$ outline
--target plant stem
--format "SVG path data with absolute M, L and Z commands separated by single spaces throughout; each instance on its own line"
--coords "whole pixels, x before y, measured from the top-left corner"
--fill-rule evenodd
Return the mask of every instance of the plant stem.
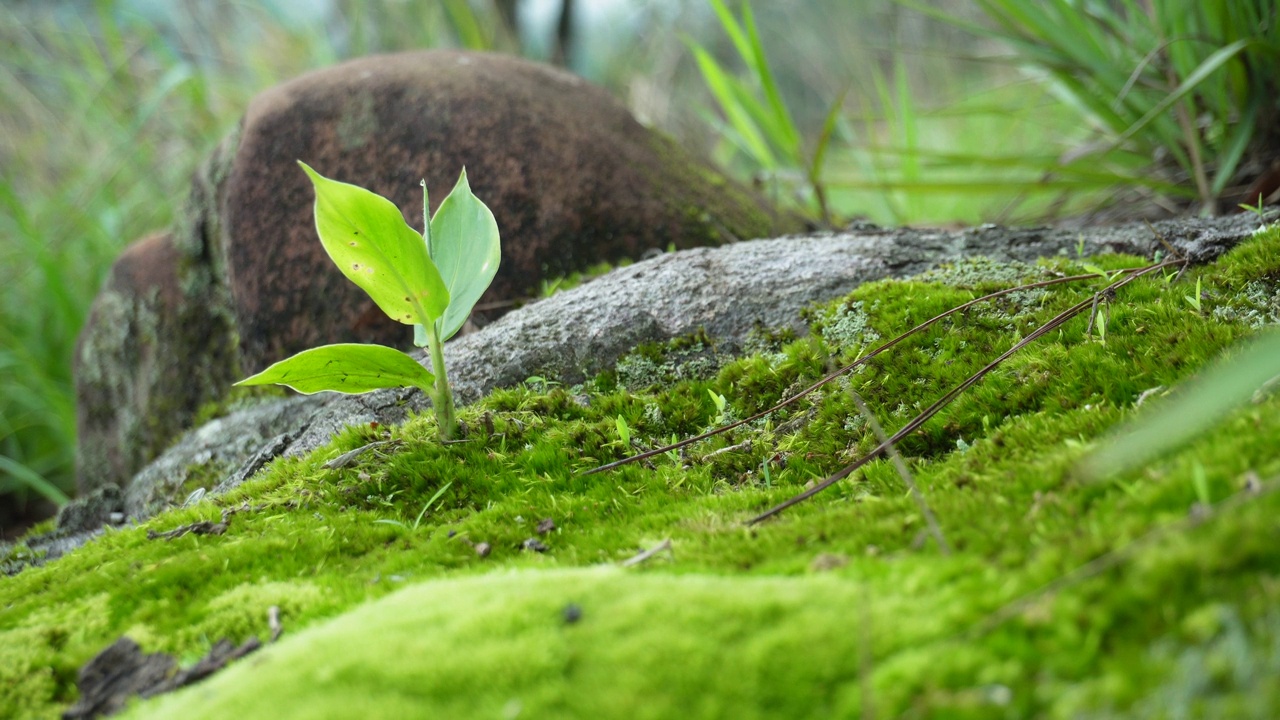
M 436 321 L 423 317 L 415 328 L 415 344 L 421 347 L 421 335 L 426 334 L 426 344 L 429 348 L 435 381 L 434 389 L 427 391 L 431 398 L 438 425 L 438 433 L 441 441 L 457 439 L 459 429 L 453 400 L 446 373 L 441 339 Z M 427 185 L 425 178 L 420 181 L 423 192 L 423 218 L 424 223 L 423 236 L 429 255 L 433 254 L 430 211 Z
M 440 440 L 452 440 L 457 438 L 459 430 L 454 403 L 447 378 L 443 354 L 443 346 L 437 326 L 435 322 L 425 325 L 435 381 L 434 391 L 430 393 L 439 429 Z

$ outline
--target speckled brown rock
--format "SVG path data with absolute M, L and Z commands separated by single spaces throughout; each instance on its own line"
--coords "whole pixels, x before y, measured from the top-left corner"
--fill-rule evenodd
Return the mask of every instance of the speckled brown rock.
M 391 322 L 329 262 L 314 231 L 312 187 L 295 162 L 301 159 L 328 177 L 364 186 L 397 202 L 410 224 L 422 228 L 420 178 L 428 179 L 433 207 L 442 201 L 465 165 L 473 191 L 491 207 L 502 232 L 503 260 L 493 285 L 481 303 L 535 294 L 541 280 L 657 248 L 709 245 L 799 230 L 800 218 L 774 214 L 762 200 L 640 124 L 607 93 L 566 72 L 511 57 L 452 51 L 430 51 L 363 58 L 302 76 L 255 97 L 239 127 L 197 173 L 185 211 L 167 240 L 146 240 L 121 257 L 82 337 L 77 357 L 77 391 L 80 398 L 78 478 L 82 491 L 110 482 L 122 484 L 184 429 L 203 403 L 220 398 L 233 380 L 308 347 L 345 340 L 407 346 L 412 337 L 405 327 Z
M 312 214 L 313 190 L 295 162 L 302 159 L 325 176 L 366 187 L 395 201 L 415 228 L 422 226 L 421 178 L 427 178 L 433 207 L 443 200 L 465 165 L 474 192 L 492 208 L 502 233 L 503 259 L 493 285 L 482 302 L 523 297 L 535 292 L 541 279 L 584 268 L 599 261 L 638 256 L 649 248 L 705 246 L 799 229 L 794 217 L 779 221 L 756 198 L 693 159 L 667 139 L 644 128 L 610 94 L 564 71 L 502 55 L 442 51 L 367 57 L 306 75 L 261 94 L 250 105 L 224 195 L 227 268 L 246 371 L 256 371 L 279 359 L 326 341 L 404 343 L 406 328 L 387 320 L 364 294 L 337 271 L 317 241 Z

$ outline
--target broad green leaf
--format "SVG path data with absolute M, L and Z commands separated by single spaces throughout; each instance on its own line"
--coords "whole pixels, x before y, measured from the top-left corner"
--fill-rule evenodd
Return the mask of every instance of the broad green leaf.
M 314 184 L 316 195 L 315 214 L 317 231 L 328 254 L 344 275 L 368 293 L 381 310 L 397 322 L 411 324 L 434 321 L 442 315 L 449 303 L 449 292 L 429 256 L 421 235 L 406 224 L 398 208 L 387 199 L 357 186 L 324 178 L 304 163 L 298 162 Z
M 430 223 L 430 253 L 451 299 L 440 320 L 440 337 L 441 343 L 453 336 L 466 321 L 475 305 L 493 280 L 500 262 L 500 243 L 498 226 L 490 209 L 471 192 L 464 168 L 456 185 L 437 210 Z
M 235 385 L 259 385 L 276 384 L 285 385 L 303 394 L 331 391 L 348 394 L 358 394 L 378 389 L 401 387 L 418 387 L 430 393 L 435 379 L 432 373 L 411 357 L 398 350 L 380 345 L 356 344 L 333 344 L 307 350 L 274 364 L 257 374 L 240 381 Z

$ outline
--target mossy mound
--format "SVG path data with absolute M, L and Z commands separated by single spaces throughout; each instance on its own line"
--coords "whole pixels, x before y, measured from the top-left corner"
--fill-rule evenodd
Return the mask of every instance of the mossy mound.
M 190 662 L 221 638 L 267 637 L 268 607 L 280 608 L 286 638 L 206 683 L 134 709 L 140 717 L 436 716 L 727 717 L 889 716 L 944 717 L 1272 716 L 1280 712 L 1280 543 L 1280 394 L 1264 392 L 1197 441 L 1131 475 L 1090 483 L 1074 468 L 1109 427 L 1161 408 L 1148 390 L 1173 387 L 1237 342 L 1279 319 L 1280 230 L 1272 228 L 1209 267 L 1137 280 L 1106 301 L 1091 331 L 1084 315 L 1016 355 L 898 445 L 952 552 L 931 539 L 924 514 L 890 461 L 880 460 L 776 520 L 747 528 L 743 521 L 838 470 L 877 443 L 847 389 L 857 390 L 891 432 L 1044 321 L 1101 288 L 1101 280 L 1017 293 L 952 317 L 791 408 L 721 437 L 606 474 L 581 473 L 633 450 L 704 431 L 721 416 L 748 416 L 924 319 L 1014 281 L 1082 271 L 1066 257 L 1035 267 L 972 263 L 911 281 L 878 281 L 812 314 L 813 334 L 650 390 L 621 388 L 616 372 L 567 388 L 547 378 L 495 393 L 461 412 L 471 431 L 465 442 L 441 446 L 427 415 L 397 427 L 356 427 L 310 456 L 278 461 L 235 492 L 107 536 L 53 563 L 0 580 L 0 715 L 50 717 L 75 699 L 75 670 L 122 634 Z M 226 533 L 150 540 L 146 534 L 219 517 L 229 511 Z M 673 549 L 627 569 L 609 567 L 667 539 Z M 343 468 L 325 469 L 324 463 L 372 441 L 383 441 Z M 1090 259 L 1104 270 L 1137 266 L 1137 257 Z M 619 439 L 619 416 L 630 431 L 632 448 Z

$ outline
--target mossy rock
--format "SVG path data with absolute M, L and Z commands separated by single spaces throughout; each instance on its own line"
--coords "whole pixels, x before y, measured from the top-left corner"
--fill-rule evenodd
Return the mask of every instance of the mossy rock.
M 952 552 L 945 552 L 892 461 L 881 460 L 774 520 L 749 527 L 743 522 L 844 466 L 877 443 L 847 390 L 856 390 L 890 432 L 1063 308 L 1088 300 L 1104 281 L 1060 285 L 975 306 L 899 346 L 797 406 L 726 436 L 603 475 L 583 471 L 626 454 L 615 424 L 624 417 L 639 448 L 701 432 L 717 418 L 710 388 L 741 415 L 762 407 L 925 319 L 1009 283 L 1081 273 L 1080 261 L 1066 256 L 1012 269 L 974 262 L 915 279 L 871 282 L 812 314 L 819 333 L 726 363 L 715 376 L 623 391 L 604 373 L 571 388 L 538 382 L 494 391 L 461 412 L 472 431 L 465 443 L 441 445 L 427 414 L 395 427 L 355 427 L 310 455 L 280 459 L 232 493 L 113 532 L 49 565 L 0 580 L 0 714 L 51 718 L 75 699 L 75 670 L 122 635 L 190 662 L 220 638 L 268 637 L 268 608 L 279 607 L 285 637 L 202 685 L 138 704 L 131 717 L 567 716 L 584 717 L 862 717 L 866 715 L 928 717 L 1274 716 L 1279 713 L 1280 547 L 1275 541 L 1280 505 L 1280 395 L 1270 391 L 1219 419 L 1208 434 L 1137 471 L 1099 482 L 1083 479 L 1077 465 L 1114 426 L 1163 409 L 1147 390 L 1173 387 L 1280 317 L 1280 228 L 1270 228 L 1209 266 L 1138 279 L 1104 302 L 1105 336 L 1082 315 L 1021 351 L 897 446 Z M 226 533 L 149 540 L 146 535 L 220 517 L 229 512 Z M 347 468 L 325 469 L 326 461 L 373 441 L 384 441 Z M 1087 260 L 1107 271 L 1146 263 L 1128 255 Z M 672 549 L 626 569 L 617 565 L 666 540 Z

